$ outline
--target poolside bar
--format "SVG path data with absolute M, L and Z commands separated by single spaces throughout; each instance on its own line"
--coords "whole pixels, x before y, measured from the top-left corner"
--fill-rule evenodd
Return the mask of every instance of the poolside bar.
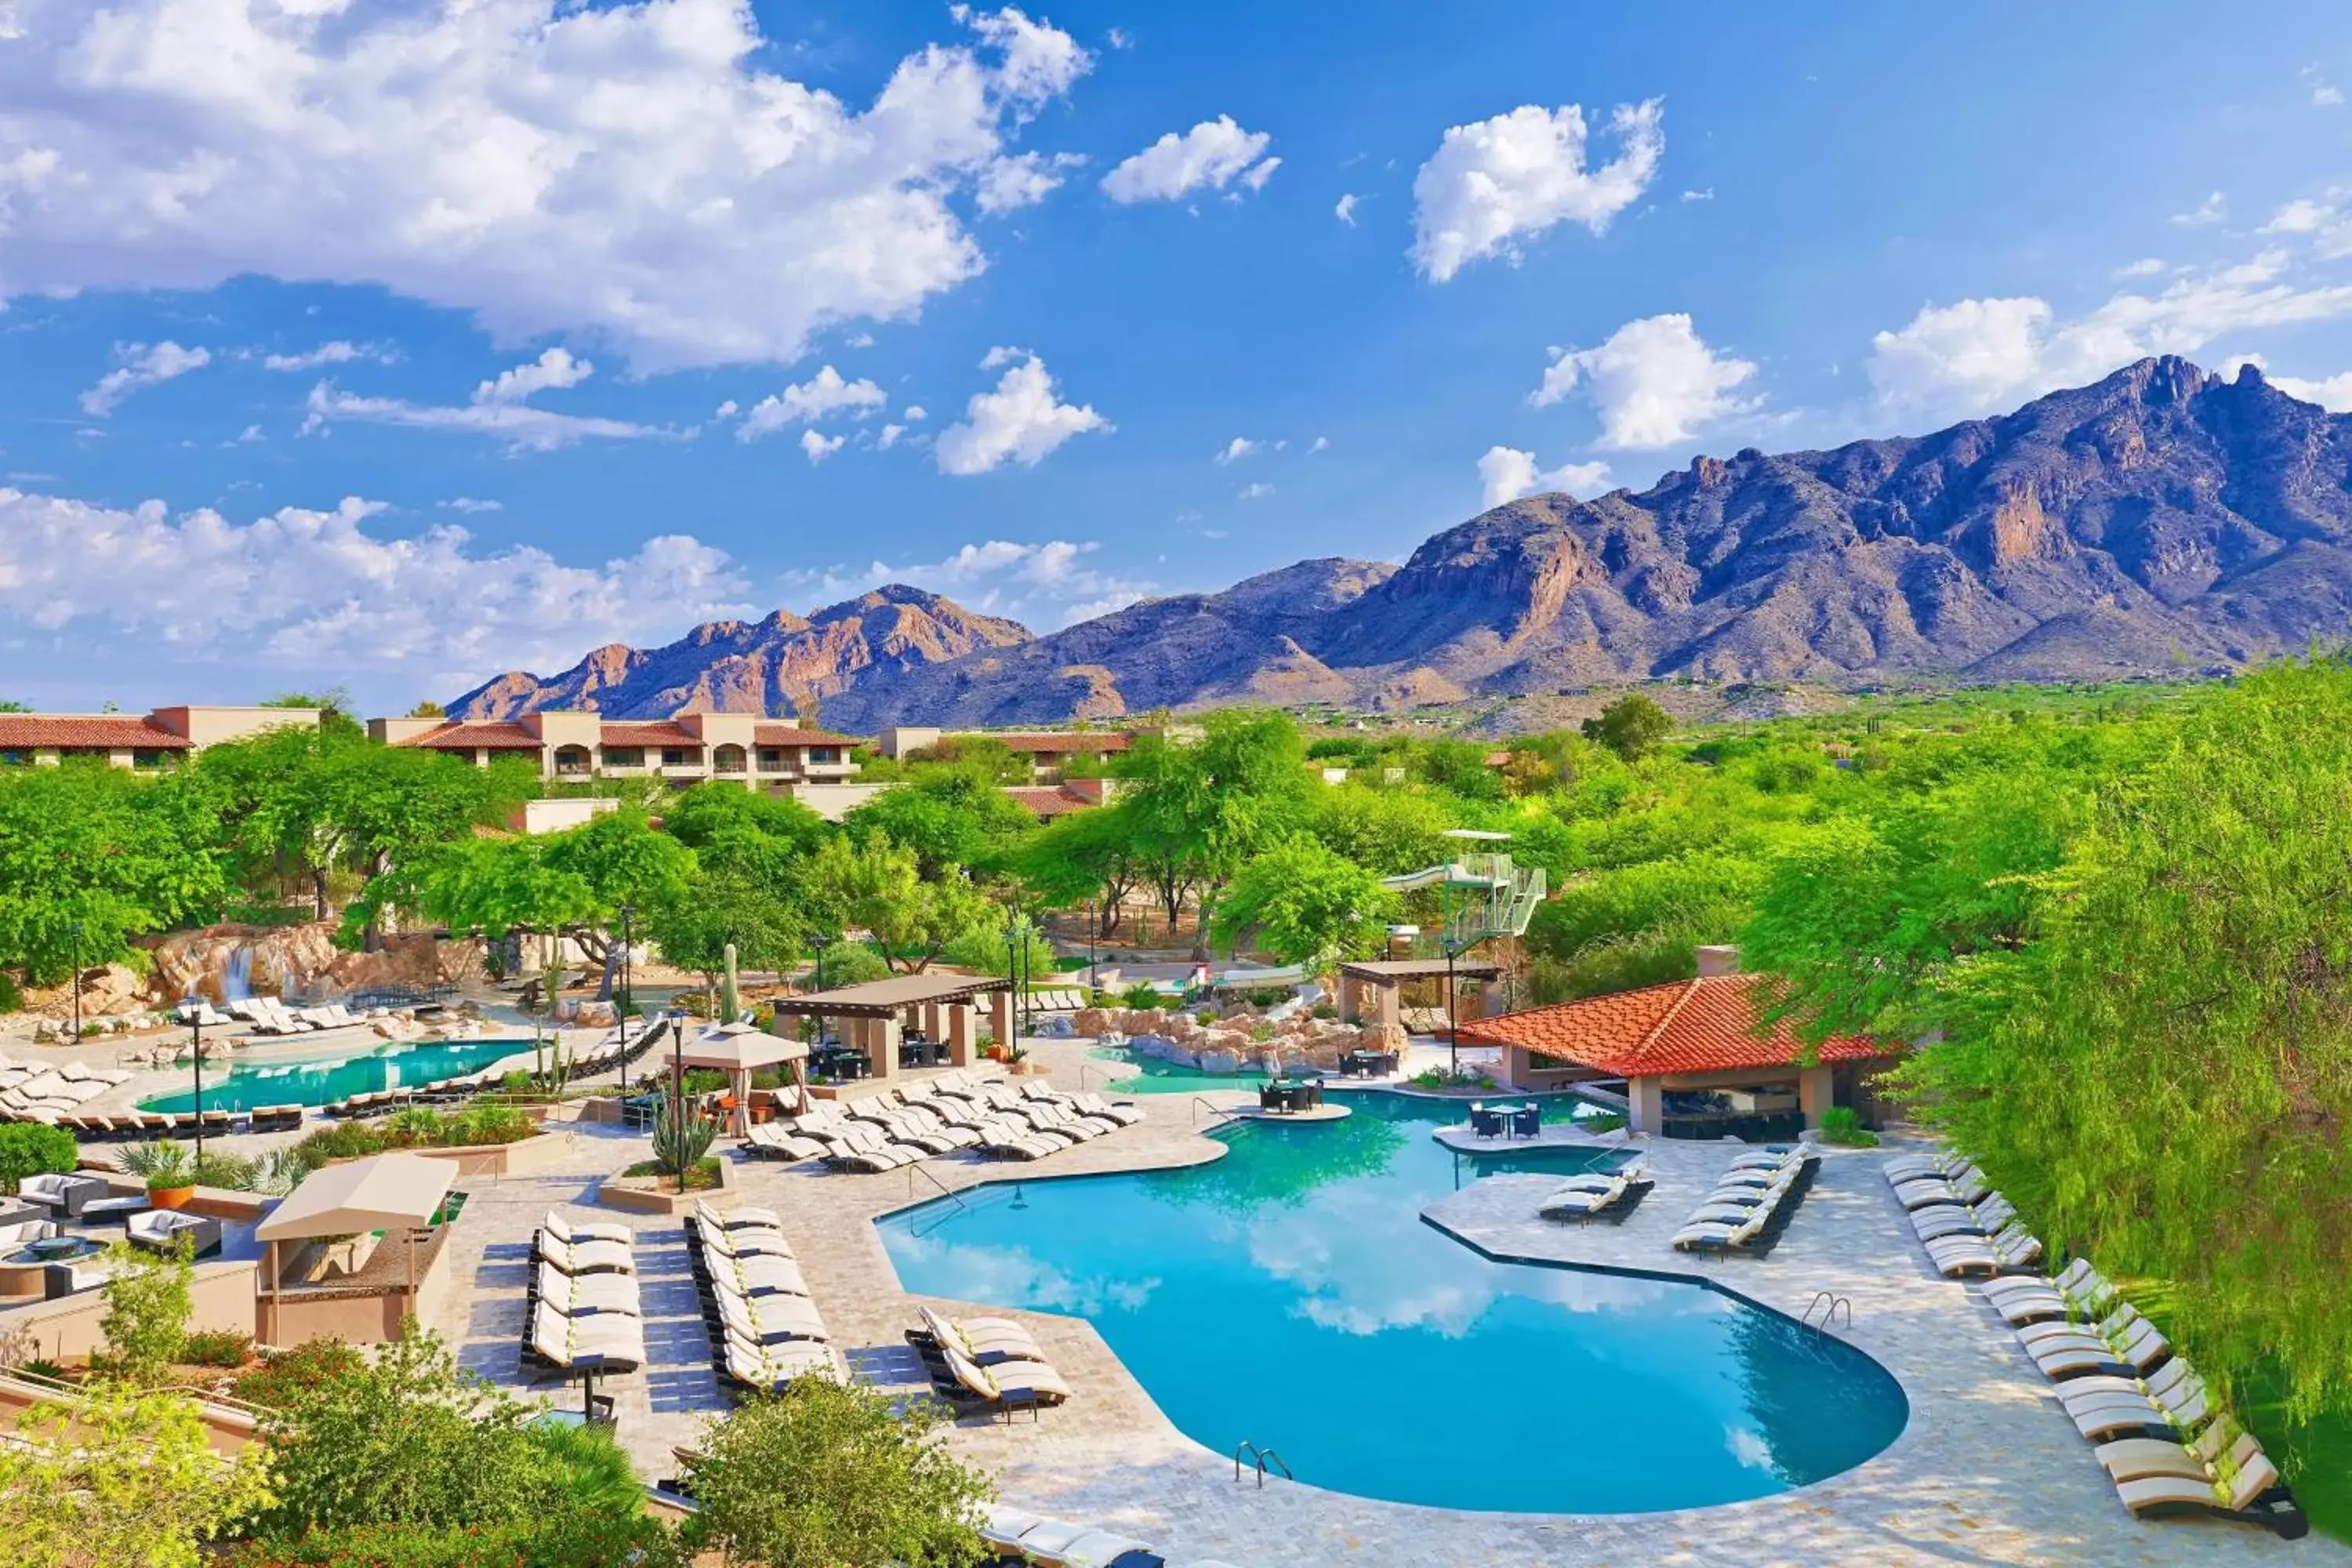
M 262 1339 L 285 1345 L 330 1333 L 359 1343 L 396 1338 L 404 1318 L 425 1315 L 418 1303 L 439 1259 L 440 1228 L 433 1224 L 458 1174 L 454 1162 L 396 1152 L 360 1159 L 313 1173 L 255 1227 L 255 1237 L 268 1247 L 260 1281 Z M 368 1242 L 398 1231 L 401 1244 L 397 1278 Z M 303 1283 L 289 1289 L 280 1248 L 288 1241 L 305 1244 L 293 1261 L 305 1275 Z M 420 1265 L 419 1233 L 425 1242 Z

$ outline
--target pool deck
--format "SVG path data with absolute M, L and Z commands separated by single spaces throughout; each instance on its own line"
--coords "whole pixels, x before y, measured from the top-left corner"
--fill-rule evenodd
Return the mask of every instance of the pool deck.
M 1079 1393 L 1068 1406 L 1010 1426 L 968 1417 L 950 1436 L 956 1452 L 991 1470 L 1004 1501 L 1031 1510 L 1106 1522 L 1151 1542 L 1173 1563 L 1210 1555 L 1244 1563 L 1380 1567 L 1549 1563 L 1618 1568 L 1652 1564 L 2117 1564 L 2352 1563 L 2352 1550 L 2318 1538 L 2286 1543 L 2248 1526 L 2131 1521 L 2039 1377 L 1971 1290 L 1933 1276 L 1877 1173 L 1885 1151 L 1830 1152 L 1802 1207 L 1769 1258 L 1705 1259 L 1672 1253 L 1665 1240 L 1732 1156 L 1732 1145 L 1636 1142 L 1658 1186 L 1622 1226 L 1553 1226 L 1532 1216 L 1552 1177 L 1487 1177 L 1431 1206 L 1425 1217 L 1469 1245 L 1500 1256 L 1702 1278 L 1795 1317 L 1822 1289 L 1851 1300 L 1853 1324 L 1837 1330 L 1899 1379 L 1913 1408 L 1905 1435 L 1855 1470 L 1801 1491 L 1722 1507 L 1634 1516 L 1470 1514 L 1371 1500 L 1277 1481 L 1235 1484 L 1232 1463 L 1179 1434 L 1087 1321 L 1014 1309 Z M 900 1289 L 872 1219 L 949 1186 L 1184 1165 L 1219 1157 L 1223 1146 L 1200 1134 L 1218 1119 L 1183 1096 L 1146 1096 L 1147 1121 L 1032 1165 L 936 1158 L 912 1173 L 855 1175 L 756 1163 L 738 1164 L 735 1201 L 777 1208 L 835 1341 L 866 1380 L 915 1396 L 926 1384 L 902 1337 L 920 1300 L 950 1309 L 1004 1305 L 912 1297 Z M 518 1353 L 529 1236 L 544 1208 L 585 1203 L 594 1177 L 644 1154 L 644 1139 L 582 1129 L 561 1171 L 478 1184 L 443 1260 L 457 1284 L 431 1324 L 494 1382 L 564 1403 L 577 1389 L 522 1378 Z M 635 1226 L 652 1365 L 602 1387 L 617 1397 L 622 1437 L 649 1479 L 675 1472 L 671 1452 L 726 1406 L 712 1375 L 677 1221 L 596 1211 Z M 1561 1402 L 1559 1462 L 1610 1438 L 1608 1390 Z M 1037 1039 L 1032 1056 L 1075 1086 L 1088 1042 Z M 1456 1408 L 1427 1390 L 1398 1390 L 1429 1419 L 1458 1419 L 1475 1442 L 1475 1402 Z M 1213 1356 L 1207 1375 L 1244 1376 L 1243 1357 Z M 1207 1325 L 1202 1331 L 1246 1341 L 1247 1324 Z M 1254 1095 L 1204 1090 L 1203 1100 L 1239 1106 Z

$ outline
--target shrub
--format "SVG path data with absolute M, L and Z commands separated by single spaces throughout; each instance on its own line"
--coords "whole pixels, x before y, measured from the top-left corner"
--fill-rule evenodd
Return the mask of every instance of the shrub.
M 1204 1027 L 1215 1026 L 1220 1020 L 1219 1016 L 1213 1008 L 1203 1008 L 1195 1014 L 1195 1022 Z
M 21 988 L 14 976 L 0 971 L 0 1014 L 15 1013 L 22 1009 L 24 1001 Z
M 1819 1131 L 1821 1141 L 1838 1145 L 1853 1147 L 1875 1147 L 1880 1141 L 1877 1135 L 1862 1126 L 1856 1110 L 1849 1107 L 1832 1107 L 1822 1111 Z
M 195 1184 L 234 1191 L 257 1190 L 262 1173 L 261 1163 L 254 1159 L 208 1149 L 189 1164 Z
M 14 1194 L 22 1180 L 37 1174 L 69 1173 L 76 1168 L 79 1156 L 78 1145 L 71 1133 L 36 1122 L 0 1124 L 0 1190 Z
M 1122 1004 L 1131 1010 L 1147 1010 L 1158 1007 L 1162 1000 L 1157 987 L 1146 982 L 1139 982 L 1126 988 L 1121 997 Z
M 651 1142 L 656 1163 L 661 1170 L 675 1173 L 688 1172 L 707 1155 L 719 1131 L 718 1123 L 685 1102 L 665 1099 L 655 1119 Z
M 162 1382 L 170 1365 L 180 1357 L 192 1309 L 193 1269 L 189 1240 L 183 1236 L 174 1253 L 161 1256 L 133 1247 L 126 1241 L 116 1244 L 110 1258 L 115 1266 L 101 1288 L 106 1306 L 100 1324 L 106 1346 L 104 1359 L 107 1369 L 131 1383 L 152 1385 Z
M 234 1369 L 242 1367 L 252 1356 L 254 1342 L 252 1335 L 235 1330 L 197 1330 L 184 1334 L 179 1358 L 184 1364 Z
M 697 1068 L 688 1069 L 683 1073 L 681 1080 L 684 1091 L 688 1094 L 702 1094 L 725 1091 L 729 1086 L 728 1075 L 720 1070 Z
M 61 1364 L 46 1359 L 37 1357 L 18 1363 L 15 1370 L 31 1376 L 55 1382 L 66 1381 L 66 1369 Z
M 446 1121 L 443 1134 L 437 1142 L 443 1146 L 502 1144 L 520 1141 L 535 1133 L 536 1124 L 519 1108 L 487 1100 L 474 1100 Z
M 440 1113 L 431 1107 L 410 1105 L 394 1111 L 378 1124 L 386 1144 L 396 1147 L 433 1146 L 442 1141 L 447 1126 Z
M 310 1392 L 357 1373 L 366 1363 L 358 1350 L 340 1339 L 323 1336 L 267 1356 L 260 1365 L 239 1375 L 233 1387 L 236 1398 L 267 1408 L 284 1408 Z
M 717 1188 L 719 1184 L 720 1162 L 715 1157 L 707 1156 L 696 1161 L 690 1169 L 686 1185 L 688 1191 L 704 1191 Z M 672 1173 L 670 1166 L 663 1161 L 657 1159 L 637 1162 L 625 1168 L 622 1173 L 625 1177 L 665 1176 Z
M 1334 1004 L 1323 1001 L 1313 1005 L 1309 1011 L 1311 1016 L 1318 1020 L 1330 1021 L 1339 1018 L 1338 1009 Z
M 1628 1124 L 1627 1117 L 1622 1113 L 1610 1111 L 1592 1116 L 1578 1118 L 1575 1123 L 1576 1129 L 1595 1135 L 1621 1130 Z
M 163 1191 L 194 1184 L 196 1178 L 194 1163 L 188 1148 L 169 1138 L 129 1146 L 117 1156 L 122 1171 L 143 1179 L 150 1191 Z
M 1256 987 L 1245 992 L 1245 998 L 1251 1006 L 1260 1008 L 1268 1008 L 1279 1005 L 1291 994 L 1279 987 Z

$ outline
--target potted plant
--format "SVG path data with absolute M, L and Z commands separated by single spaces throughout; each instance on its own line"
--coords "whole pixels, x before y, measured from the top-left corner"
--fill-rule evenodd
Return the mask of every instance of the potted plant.
M 121 1163 L 126 1173 L 144 1178 L 151 1205 L 157 1209 L 183 1209 L 192 1199 L 196 1183 L 194 1163 L 184 1146 L 168 1139 L 132 1146 L 121 1152 Z
M 1009 1074 L 1015 1076 L 1028 1075 L 1032 1070 L 1032 1066 L 1027 1059 L 1029 1054 L 1026 1048 L 1016 1042 L 1005 1047 L 1002 1059 L 1007 1064 Z

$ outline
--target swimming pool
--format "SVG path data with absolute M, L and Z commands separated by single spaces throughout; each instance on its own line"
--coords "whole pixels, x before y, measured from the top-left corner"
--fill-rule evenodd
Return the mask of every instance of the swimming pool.
M 1128 1069 L 1130 1076 L 1114 1079 L 1102 1086 L 1109 1092 L 1129 1095 L 1185 1092 L 1221 1088 L 1253 1089 L 1268 1081 L 1269 1074 L 1255 1069 L 1225 1074 L 1214 1074 L 1153 1058 L 1139 1058 L 1119 1047 L 1099 1047 L 1089 1053 L 1095 1059 Z
M 1231 1129 L 1226 1157 L 1190 1170 L 1010 1183 L 898 1212 L 876 1221 L 903 1286 L 916 1292 L 1087 1317 L 1181 1432 L 1220 1455 L 1246 1439 L 1279 1450 L 1300 1481 L 1367 1497 L 1464 1510 L 1615 1513 L 1717 1504 L 1769 1495 L 1849 1469 L 1891 1444 L 1907 1421 L 1907 1404 L 1891 1374 L 1845 1343 L 1698 1283 L 1487 1261 L 1419 1220 L 1419 1210 L 1461 1184 L 1504 1168 L 1574 1172 L 1597 1163 L 1587 1151 L 1524 1151 L 1484 1159 L 1453 1153 L 1429 1136 L 1459 1109 L 1386 1092 L 1360 1092 L 1345 1121 Z
M 531 1051 L 531 1040 L 507 1038 L 412 1044 L 386 1043 L 376 1049 L 317 1060 L 234 1061 L 218 1076 L 208 1062 L 203 1099 L 205 1110 L 249 1110 L 260 1106 L 329 1104 L 359 1093 L 420 1085 L 478 1071 L 509 1056 Z M 187 1112 L 196 1109 L 192 1069 L 187 1091 L 151 1097 L 139 1101 L 140 1110 L 154 1112 Z

